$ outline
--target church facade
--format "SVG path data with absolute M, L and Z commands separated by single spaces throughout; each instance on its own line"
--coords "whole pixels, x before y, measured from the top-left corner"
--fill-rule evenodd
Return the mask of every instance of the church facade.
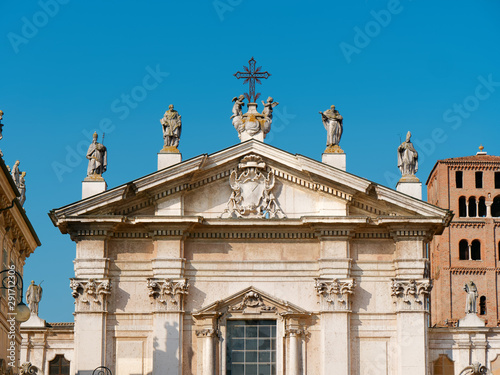
M 75 276 L 70 283 L 75 301 L 74 350 L 72 354 L 72 374 L 86 374 L 102 364 L 116 374 L 329 374 L 334 367 L 339 374 L 426 374 L 429 367 L 427 341 L 430 283 L 426 244 L 437 234 L 441 233 L 451 220 L 450 212 L 355 176 L 328 164 L 282 151 L 257 140 L 251 139 L 223 151 L 167 166 L 150 175 L 53 211 L 50 215 L 55 225 L 76 242 Z

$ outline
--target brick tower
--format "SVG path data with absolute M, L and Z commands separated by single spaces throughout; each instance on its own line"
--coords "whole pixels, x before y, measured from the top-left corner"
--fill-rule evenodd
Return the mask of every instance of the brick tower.
M 498 295 L 500 287 L 498 277 L 500 270 L 500 156 L 487 155 L 482 146 L 476 155 L 446 159 L 437 161 L 427 180 L 428 202 L 453 211 L 455 215 L 449 227 L 445 229 L 441 236 L 436 236 L 430 245 L 431 275 L 434 285 L 431 295 L 431 324 L 441 326 L 445 325 L 452 326 L 456 324 L 457 320 L 465 316 L 466 293 L 463 286 L 472 279 L 478 288 L 477 315 L 487 321 L 487 326 L 496 326 L 500 324 Z

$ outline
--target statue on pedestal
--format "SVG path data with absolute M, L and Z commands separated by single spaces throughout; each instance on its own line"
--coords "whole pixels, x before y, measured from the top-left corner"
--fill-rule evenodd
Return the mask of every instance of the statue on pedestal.
M 177 147 L 179 144 L 182 126 L 181 117 L 172 104 L 170 104 L 169 109 L 165 112 L 164 116 L 160 121 L 162 125 L 163 130 L 164 146 L 163 151 L 173 151 L 178 152 Z
M 87 172 L 87 177 L 100 177 L 107 169 L 107 150 L 105 146 L 101 143 L 97 143 L 98 136 L 96 132 L 93 135 L 93 140 L 87 152 L 86 156 L 89 160 Z
M 477 312 L 476 302 L 478 295 L 477 287 L 473 281 L 469 281 L 471 282 L 466 283 L 464 287 L 464 291 L 465 290 L 467 294 L 466 301 L 466 306 L 465 310 L 466 314 L 476 314 Z
M 26 294 L 26 299 L 28 303 L 29 308 L 31 311 L 31 313 L 38 316 L 38 306 L 42 296 L 42 289 L 40 285 L 36 285 L 32 279 L 31 283 L 28 288 Z
M 398 167 L 401 172 L 403 177 L 408 176 L 415 176 L 415 174 L 418 170 L 418 154 L 413 145 L 410 141 L 411 136 L 411 132 L 409 130 L 406 137 L 406 141 L 401 144 L 398 148 Z
M 0 139 L 4 138 L 3 137 L 2 131 L 3 127 L 3 125 L 1 121 L 3 118 L 3 116 L 4 112 L 0 110 Z
M 335 109 L 335 105 L 332 105 L 331 108 L 323 112 L 319 112 L 322 116 L 323 124 L 327 132 L 327 147 L 324 153 L 343 153 L 343 151 L 340 147 L 339 144 L 343 131 L 343 118 L 340 114 L 338 110 Z

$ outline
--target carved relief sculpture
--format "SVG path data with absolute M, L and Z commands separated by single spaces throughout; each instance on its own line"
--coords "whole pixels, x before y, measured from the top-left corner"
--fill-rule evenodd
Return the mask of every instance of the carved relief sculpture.
M 391 295 L 393 298 L 398 310 L 428 310 L 427 301 L 427 296 L 429 295 L 432 288 L 432 284 L 430 280 L 426 279 L 422 280 L 408 279 L 392 279 L 391 286 Z
M 231 117 L 233 126 L 238 132 L 238 137 L 242 140 L 256 137 L 258 135 L 262 135 L 261 141 L 270 132 L 273 116 L 273 110 L 279 103 L 274 101 L 272 97 L 269 97 L 266 102 L 261 101 L 265 108 L 262 113 L 257 112 L 257 103 L 248 103 L 248 111 L 243 114 L 242 109 L 244 105 L 244 95 L 240 95 L 239 97 L 235 97 L 231 100 L 234 102 L 232 110 L 232 115 Z
M 183 307 L 184 296 L 188 294 L 188 290 L 189 284 L 187 279 L 171 280 L 173 279 L 163 279 L 149 278 L 147 281 L 147 285 L 152 302 L 156 302 L 156 306 L 158 309 L 170 311 L 181 311 Z
M 240 303 L 229 308 L 230 311 L 242 311 L 246 309 L 246 308 L 257 309 L 261 311 L 275 311 L 277 308 L 270 306 L 266 306 L 261 296 L 257 292 L 251 291 L 244 295 L 243 299 Z
M 327 307 L 336 311 L 349 310 L 351 309 L 351 297 L 353 294 L 356 283 L 354 279 L 325 279 L 317 278 L 315 281 L 315 287 L 317 295 L 322 297 Z
M 242 159 L 238 167 L 243 171 L 239 174 L 233 169 L 229 179 L 232 192 L 228 202 L 227 207 L 221 216 L 223 218 L 237 217 L 258 218 L 284 218 L 285 215 L 279 206 L 272 190 L 275 184 L 274 174 L 270 171 L 266 177 L 261 171 L 265 170 L 266 165 L 259 156 L 253 155 L 248 155 Z
M 19 374 L 22 375 L 37 375 L 39 370 L 38 368 L 39 367 L 33 366 L 31 362 L 26 362 L 22 364 L 19 369 Z
M 107 302 L 107 297 L 111 292 L 111 285 L 109 279 L 88 279 L 72 278 L 70 281 L 70 286 L 72 290 L 72 295 L 75 299 L 75 303 L 77 306 L 76 311 L 105 311 Z
M 466 367 L 461 371 L 459 375 L 479 375 L 483 374 L 485 375 L 492 374 L 486 367 L 482 365 L 478 362 L 475 362 L 471 365 Z

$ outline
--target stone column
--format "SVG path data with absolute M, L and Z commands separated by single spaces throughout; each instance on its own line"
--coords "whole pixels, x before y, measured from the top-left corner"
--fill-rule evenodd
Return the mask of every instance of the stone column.
M 106 333 L 107 299 L 111 289 L 111 284 L 109 279 L 72 278 L 70 284 L 71 289 L 73 290 L 72 294 L 75 299 L 75 332 L 74 336 L 75 348 L 75 370 L 80 375 L 91 374 L 94 369 L 105 364 L 106 350 Z
M 287 364 L 288 362 L 288 369 L 287 374 L 292 375 L 301 375 L 301 345 L 303 330 L 292 325 L 291 328 L 286 329 L 285 333 L 288 340 L 289 350 L 288 355 L 289 353 Z
M 183 237 L 183 230 L 170 225 L 169 230 L 157 229 L 153 230 L 154 238 L 154 251 L 156 256 L 152 261 L 152 266 L 154 277 L 147 280 L 150 298 L 152 298 L 154 307 L 153 324 L 153 340 L 155 347 L 153 355 L 153 375 L 182 375 L 184 315 L 184 304 L 188 291 L 188 280 L 184 278 Z
M 73 239 L 76 243 L 76 258 L 74 262 L 75 272 L 75 278 L 71 278 L 70 285 L 75 302 L 74 351 L 74 371 L 80 375 L 91 374 L 93 370 L 99 366 L 106 366 L 106 330 L 108 297 L 111 292 L 111 281 L 108 277 L 109 261 L 107 257 L 107 238 L 112 232 L 110 226 L 102 225 L 91 230 L 85 229 L 75 229 L 71 234 Z
M 206 329 L 196 330 L 197 337 L 203 341 L 203 346 L 202 369 L 202 375 L 215 375 L 215 348 L 214 337 L 216 337 L 216 331 L 211 328 Z
M 349 229 L 330 230 L 325 228 L 318 231 L 321 243 L 319 265 L 319 271 L 320 277 L 315 280 L 316 292 L 320 298 L 321 330 L 321 374 L 328 375 L 332 373 L 333 368 L 338 375 L 350 375 L 350 325 L 351 303 L 350 299 L 355 286 L 355 280 L 350 277 L 351 262 L 349 245 L 351 234 Z
M 183 317 L 183 308 L 184 296 L 187 295 L 188 283 L 186 279 L 166 279 L 150 278 L 147 282 L 147 286 L 149 290 L 149 295 L 154 301 L 153 331 L 154 335 L 153 340 L 154 351 L 153 356 L 153 375 L 182 375 L 182 355 Z
M 317 278 L 315 284 L 316 292 L 320 296 L 321 316 L 322 352 L 322 375 L 330 374 L 333 367 L 338 375 L 346 375 L 350 374 L 350 327 L 351 299 L 355 286 L 355 279 L 333 279 Z

